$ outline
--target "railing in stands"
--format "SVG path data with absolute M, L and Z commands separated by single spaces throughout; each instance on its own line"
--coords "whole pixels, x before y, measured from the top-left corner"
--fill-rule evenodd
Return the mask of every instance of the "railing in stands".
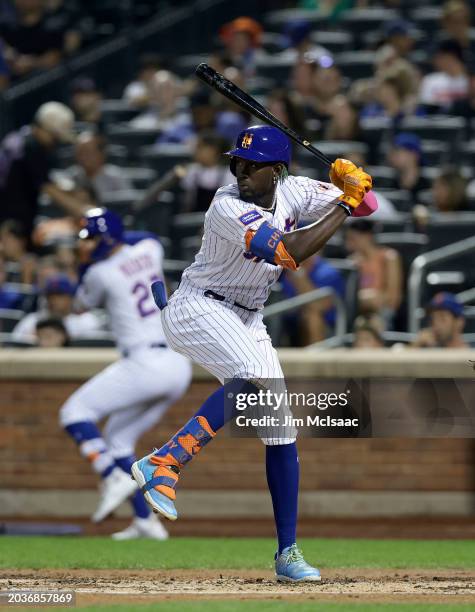
M 426 271 L 429 265 L 444 262 L 458 256 L 468 254 L 475 251 L 475 237 L 471 237 L 420 255 L 414 259 L 410 269 L 408 284 L 408 312 L 409 332 L 416 333 L 420 328 L 420 322 L 424 315 L 424 310 L 421 305 L 422 288 Z

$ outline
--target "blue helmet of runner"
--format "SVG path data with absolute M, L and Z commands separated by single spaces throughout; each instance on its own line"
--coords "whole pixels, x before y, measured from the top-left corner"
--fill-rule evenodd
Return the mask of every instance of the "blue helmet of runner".
M 279 129 L 271 126 L 263 125 L 251 126 L 241 132 L 237 139 L 235 148 L 225 153 L 232 158 L 230 168 L 233 174 L 235 174 L 235 157 L 237 157 L 261 163 L 284 163 L 288 170 L 291 160 L 291 147 L 290 142 L 286 135 Z
M 106 258 L 114 247 L 124 242 L 124 230 L 121 218 L 115 212 L 102 208 L 95 208 L 88 211 L 82 220 L 82 228 L 79 233 L 79 239 L 86 239 L 100 237 L 97 245 L 91 254 L 92 261 L 97 261 Z

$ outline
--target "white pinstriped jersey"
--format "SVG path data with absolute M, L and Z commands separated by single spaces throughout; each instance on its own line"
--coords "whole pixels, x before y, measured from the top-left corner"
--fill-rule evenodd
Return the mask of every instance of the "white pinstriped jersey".
M 340 190 L 330 183 L 320 182 L 306 177 L 290 176 L 277 185 L 276 196 L 273 209 L 269 210 L 244 201 L 240 199 L 237 183 L 219 188 L 206 214 L 202 245 L 193 263 L 184 271 L 180 285 L 175 294 L 181 296 L 189 294 L 202 295 L 205 290 L 211 290 L 249 308 L 262 308 L 268 297 L 271 286 L 277 281 L 282 271 L 282 267 L 268 263 L 245 252 L 245 234 L 248 229 L 256 230 L 265 221 L 284 232 L 292 231 L 301 219 L 318 220 L 334 205 L 330 203 L 341 194 Z

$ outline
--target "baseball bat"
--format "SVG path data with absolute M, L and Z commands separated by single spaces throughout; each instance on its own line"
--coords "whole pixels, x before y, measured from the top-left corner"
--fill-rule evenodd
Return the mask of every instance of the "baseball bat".
M 244 91 L 231 81 L 205 63 L 201 63 L 196 67 L 195 72 L 196 76 L 208 85 L 232 101 L 236 104 L 264 122 L 278 128 L 294 141 L 301 145 L 316 157 L 329 168 L 333 162 L 326 155 L 316 148 L 306 139 L 280 121 L 255 99 Z

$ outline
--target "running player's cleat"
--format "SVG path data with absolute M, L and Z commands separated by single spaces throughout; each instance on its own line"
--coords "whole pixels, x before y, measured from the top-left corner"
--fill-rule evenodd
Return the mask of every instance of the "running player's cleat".
M 137 490 L 137 483 L 133 482 L 127 474 L 120 468 L 114 468 L 110 474 L 100 483 L 100 493 L 101 497 L 98 507 L 92 517 L 93 522 L 100 522 L 105 518 Z
M 152 463 L 151 459 L 156 458 L 156 450 L 148 455 L 134 463 L 131 468 L 132 476 L 142 491 L 145 499 L 154 511 L 173 521 L 178 518 L 177 511 L 173 500 L 156 488 L 163 487 L 165 491 L 174 487 L 178 478 L 177 467 L 173 465 L 168 466 Z
M 169 536 L 167 531 L 155 514 L 151 514 L 146 518 L 135 517 L 132 523 L 125 529 L 119 532 L 112 534 L 112 539 L 119 541 L 142 538 L 152 539 L 162 541 L 167 540 Z
M 293 582 L 321 581 L 321 576 L 319 570 L 311 566 L 304 560 L 302 552 L 298 549 L 296 544 L 284 549 L 279 556 L 276 552 L 275 561 L 275 568 L 276 576 L 278 581 Z

